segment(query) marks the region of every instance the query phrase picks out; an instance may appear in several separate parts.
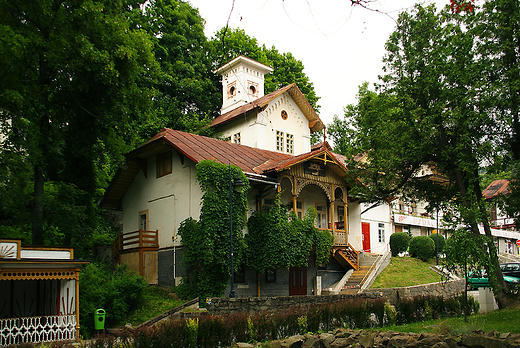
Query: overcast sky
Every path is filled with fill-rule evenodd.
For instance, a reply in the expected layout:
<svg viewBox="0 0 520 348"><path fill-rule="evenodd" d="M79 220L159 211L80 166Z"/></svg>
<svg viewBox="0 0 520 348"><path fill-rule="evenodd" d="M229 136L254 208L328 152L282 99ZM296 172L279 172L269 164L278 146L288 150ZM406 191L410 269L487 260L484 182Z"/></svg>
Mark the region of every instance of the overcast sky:
<svg viewBox="0 0 520 348"><path fill-rule="evenodd" d="M209 38L218 30L225 26L229 19L229 27L245 29L246 34L257 39L260 45L264 44L268 47L275 46L279 52L291 52L305 67L304 71L314 85L315 91L320 98L320 118L327 124L331 123L334 115L343 115L343 107L356 102L358 87L364 80L373 84L381 73L385 42L394 30L398 12L411 8L418 1L424 4L434 3L442 5L448 4L450 0L376 0L370 7L381 12L370 11L359 6L351 6L351 0L189 0L193 7L198 8L201 16L206 20L205 34Z"/></svg>

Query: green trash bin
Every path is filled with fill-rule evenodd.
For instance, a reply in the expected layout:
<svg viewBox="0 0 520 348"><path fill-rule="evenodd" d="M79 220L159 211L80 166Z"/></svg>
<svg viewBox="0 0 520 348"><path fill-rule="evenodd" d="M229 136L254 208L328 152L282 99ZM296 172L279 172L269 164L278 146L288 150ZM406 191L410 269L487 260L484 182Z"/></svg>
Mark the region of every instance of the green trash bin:
<svg viewBox="0 0 520 348"><path fill-rule="evenodd" d="M95 311L94 318L94 322L95 330L104 330L105 322L105 315L106 313L104 309L98 309Z"/></svg>

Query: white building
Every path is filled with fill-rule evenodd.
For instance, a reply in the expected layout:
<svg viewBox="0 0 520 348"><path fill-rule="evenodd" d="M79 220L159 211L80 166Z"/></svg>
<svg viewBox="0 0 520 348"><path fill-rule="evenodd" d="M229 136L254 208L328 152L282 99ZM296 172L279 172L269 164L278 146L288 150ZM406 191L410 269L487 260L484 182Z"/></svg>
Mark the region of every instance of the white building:
<svg viewBox="0 0 520 348"><path fill-rule="evenodd" d="M347 269L359 268L358 251L362 250L359 204L348 196L347 171L341 156L334 154L326 142L311 148L310 135L325 128L322 121L294 83L266 95L263 92L263 77L272 69L251 59L240 56L217 70L222 77L223 91L222 114L211 123L211 127L228 141L219 140L168 129L164 129L143 145L126 155L127 165L116 174L101 203L102 207L123 210L123 233L117 246L119 259L138 271L152 283L163 285L174 285L186 272L181 265L183 246L177 235L179 224L188 217L199 219L202 192L195 178L196 164L206 158L238 166L250 181L251 187L248 193L249 210L259 209L281 191L282 202L287 202L300 217L311 205L318 211L317 228L329 230L335 237L334 254L328 265L316 265L311 255L308 267L274 270L275 277L257 277L255 272L246 272L244 283L237 284L237 296L259 296L261 291L262 296L310 294L317 276L321 277L323 288L341 279Z"/></svg>

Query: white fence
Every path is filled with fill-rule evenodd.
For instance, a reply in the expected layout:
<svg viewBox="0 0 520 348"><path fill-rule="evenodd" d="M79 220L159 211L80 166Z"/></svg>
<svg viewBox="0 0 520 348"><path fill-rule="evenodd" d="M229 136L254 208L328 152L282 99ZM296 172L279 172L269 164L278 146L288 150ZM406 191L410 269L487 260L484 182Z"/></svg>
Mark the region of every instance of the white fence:
<svg viewBox="0 0 520 348"><path fill-rule="evenodd" d="M52 341L72 340L76 339L76 315L66 315L64 316L52 316L30 317L14 318L0 319L0 346L13 345L23 343L36 343Z"/></svg>

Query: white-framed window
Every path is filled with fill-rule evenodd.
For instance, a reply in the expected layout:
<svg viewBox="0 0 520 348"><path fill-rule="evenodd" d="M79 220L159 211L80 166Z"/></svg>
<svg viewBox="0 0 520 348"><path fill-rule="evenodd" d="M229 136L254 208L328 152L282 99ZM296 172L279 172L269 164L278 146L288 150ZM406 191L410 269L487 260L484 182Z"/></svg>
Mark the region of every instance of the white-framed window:
<svg viewBox="0 0 520 348"><path fill-rule="evenodd" d="M279 151L284 151L284 132L276 130L276 150Z"/></svg>
<svg viewBox="0 0 520 348"><path fill-rule="evenodd" d="M384 243L385 241L385 227L384 223L378 223L378 239L379 243Z"/></svg>
<svg viewBox="0 0 520 348"><path fill-rule="evenodd" d="M139 212L139 228L144 231L147 231L148 225L148 210L143 211Z"/></svg>
<svg viewBox="0 0 520 348"><path fill-rule="evenodd" d="M241 144L241 134L240 132L233 134L233 143L240 144Z"/></svg>
<svg viewBox="0 0 520 348"><path fill-rule="evenodd" d="M294 135L290 134L286 134L286 152L292 154L294 153Z"/></svg>
<svg viewBox="0 0 520 348"><path fill-rule="evenodd" d="M327 209L326 205L321 204L317 204L316 207L317 216L316 221L316 226L317 228L326 229L328 228Z"/></svg>

